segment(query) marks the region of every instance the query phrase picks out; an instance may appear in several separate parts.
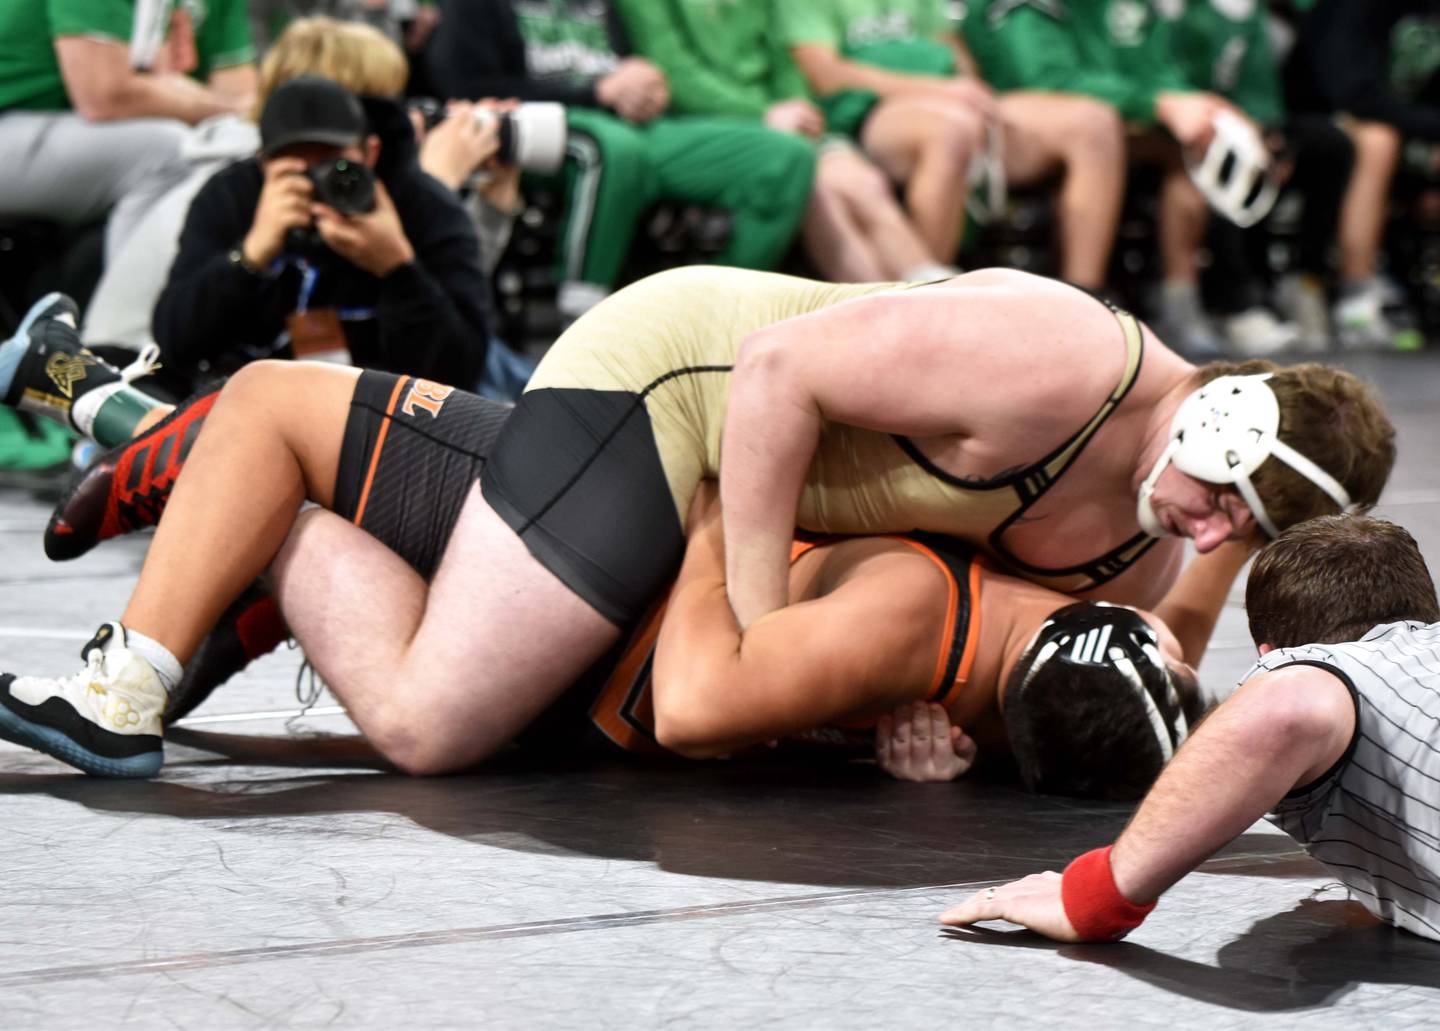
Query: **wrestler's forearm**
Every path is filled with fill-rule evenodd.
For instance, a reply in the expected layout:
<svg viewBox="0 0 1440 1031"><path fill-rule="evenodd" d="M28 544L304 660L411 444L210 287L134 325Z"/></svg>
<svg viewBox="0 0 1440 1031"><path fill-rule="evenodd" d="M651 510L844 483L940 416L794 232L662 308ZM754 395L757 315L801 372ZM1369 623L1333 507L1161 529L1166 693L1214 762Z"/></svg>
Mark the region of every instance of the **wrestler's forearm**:
<svg viewBox="0 0 1440 1031"><path fill-rule="evenodd" d="M1335 678L1320 674L1334 689L1315 683L1315 676L1286 670L1253 678L1204 722L1163 773L1112 850L1111 865L1117 887L1131 903L1147 904L1259 819L1295 787L1318 777L1343 753L1354 725L1348 694Z"/></svg>
<svg viewBox="0 0 1440 1031"><path fill-rule="evenodd" d="M786 603L788 582L787 561L803 482L819 442L820 420L818 408L803 388L801 379L782 348L758 336L743 346L734 371L722 444L721 491L725 512L724 536L728 593L741 628Z"/></svg>
<svg viewBox="0 0 1440 1031"><path fill-rule="evenodd" d="M1155 609L1155 614L1163 620L1181 644L1185 661L1193 666L1198 665L1204 655L1220 613L1237 576L1252 555L1249 545L1241 541L1230 541L1208 554L1195 556L1184 568L1176 582Z"/></svg>

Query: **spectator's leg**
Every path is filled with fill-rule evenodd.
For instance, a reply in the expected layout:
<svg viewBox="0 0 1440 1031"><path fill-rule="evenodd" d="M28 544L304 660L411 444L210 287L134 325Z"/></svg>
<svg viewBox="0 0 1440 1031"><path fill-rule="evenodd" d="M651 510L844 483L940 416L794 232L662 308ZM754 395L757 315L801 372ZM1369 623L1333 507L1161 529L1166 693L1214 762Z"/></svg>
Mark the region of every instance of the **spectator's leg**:
<svg viewBox="0 0 1440 1031"><path fill-rule="evenodd" d="M865 121L860 134L863 148L893 180L904 184L906 210L933 254L943 263L954 260L964 228L964 207L970 161L984 143L984 121L974 112L954 104L915 98L896 98L880 101Z"/></svg>
<svg viewBox="0 0 1440 1031"><path fill-rule="evenodd" d="M82 224L99 220L110 212L106 251L108 260L155 199L183 179L189 164L179 156L181 144L189 130L181 122L164 119L139 119L102 123L87 122L77 114L12 112L0 118L0 167L6 170L0 180L0 210L8 215L41 218L68 224Z"/></svg>
<svg viewBox="0 0 1440 1031"><path fill-rule="evenodd" d="M1374 122L1354 122L1348 128L1356 150L1354 169L1341 208L1339 233L1342 281L1363 282L1375 275L1386 212L1389 187L1398 163L1402 140L1399 132L1391 126Z"/></svg>
<svg viewBox="0 0 1440 1031"><path fill-rule="evenodd" d="M573 318L607 294L619 277L641 215L655 200L655 177L645 138L634 126L605 113L572 107L566 110L569 133L565 166L566 200L559 255L562 313Z"/></svg>
<svg viewBox="0 0 1440 1031"><path fill-rule="evenodd" d="M1007 181L1021 187L1033 185L1058 174L1062 176L1056 198L1061 277L1088 288L1104 287L1126 184L1124 126L1114 107L1092 98L1048 93L1017 92L1002 95L998 100L1004 128L1004 158Z"/></svg>
<svg viewBox="0 0 1440 1031"><path fill-rule="evenodd" d="M1346 133L1325 116L1298 115L1287 125L1286 134L1294 164L1290 185L1301 193L1304 200L1304 216L1300 227L1298 265L1302 271L1319 276L1326 274L1330 249L1337 236L1341 208L1356 165L1356 147Z"/></svg>
<svg viewBox="0 0 1440 1031"><path fill-rule="evenodd" d="M880 257L854 213L849 195L854 188L850 180L857 162L863 167L864 159L854 155L854 160L846 160L846 149L834 148L818 156L815 181L802 230L802 239L808 256L823 278L833 282L869 282L886 279Z"/></svg>
<svg viewBox="0 0 1440 1031"><path fill-rule="evenodd" d="M807 140L738 119L686 117L657 119L643 133L658 177L658 196L723 208L732 214L731 238L716 260L720 264L759 269L774 269L789 248L806 213L814 177L815 149Z"/></svg>
<svg viewBox="0 0 1440 1031"><path fill-rule="evenodd" d="M806 246L812 260L827 278L838 281L884 281L924 277L923 270L939 265L894 197L889 181L869 160L847 143L824 147L819 159L815 189L805 229Z"/></svg>

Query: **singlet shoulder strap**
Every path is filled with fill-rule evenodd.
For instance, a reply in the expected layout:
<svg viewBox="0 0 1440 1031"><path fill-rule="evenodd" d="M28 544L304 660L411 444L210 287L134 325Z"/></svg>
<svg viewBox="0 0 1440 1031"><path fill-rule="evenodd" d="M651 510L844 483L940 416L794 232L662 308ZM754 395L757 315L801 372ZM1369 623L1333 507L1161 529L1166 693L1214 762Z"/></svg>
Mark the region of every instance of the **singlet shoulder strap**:
<svg viewBox="0 0 1440 1031"><path fill-rule="evenodd" d="M1058 479L1080 454L1088 443L1123 401L1138 380L1143 358L1143 334L1137 319L1128 312L1107 304L1120 326L1126 344L1126 363L1120 379L1110 394L1087 423L1064 444L1031 468L1026 480L1036 480L1036 498Z"/></svg>
<svg viewBox="0 0 1440 1031"><path fill-rule="evenodd" d="M1072 464L1095 434L1126 397L1138 379L1143 359L1143 334L1134 315L1103 301L1121 327L1126 347L1126 363L1120 379L1095 413L1079 430L1045 457L1024 468L987 479L958 477L936 466L909 437L897 434L892 437L909 458L931 475L953 486L972 491L984 491L1013 487L1021 503L1020 514L1042 496Z"/></svg>
<svg viewBox="0 0 1440 1031"><path fill-rule="evenodd" d="M979 641L980 613L978 602L983 562L970 545L943 535L918 532L905 536L891 538L924 553L946 573L949 584L949 602L934 675L927 696L931 702L948 705L968 680Z"/></svg>

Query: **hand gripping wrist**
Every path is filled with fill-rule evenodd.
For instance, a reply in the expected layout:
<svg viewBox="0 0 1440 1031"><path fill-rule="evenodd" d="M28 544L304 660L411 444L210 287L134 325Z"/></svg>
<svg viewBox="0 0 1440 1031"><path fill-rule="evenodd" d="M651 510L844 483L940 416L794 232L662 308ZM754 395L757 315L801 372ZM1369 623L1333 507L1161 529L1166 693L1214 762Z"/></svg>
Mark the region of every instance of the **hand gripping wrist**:
<svg viewBox="0 0 1440 1031"><path fill-rule="evenodd" d="M1155 906L1156 901L1143 906L1132 903L1121 894L1114 879L1110 861L1111 846L1087 852L1071 862L1064 872L1061 885L1062 904L1070 923L1081 939L1088 941L1117 941L1141 924Z"/></svg>

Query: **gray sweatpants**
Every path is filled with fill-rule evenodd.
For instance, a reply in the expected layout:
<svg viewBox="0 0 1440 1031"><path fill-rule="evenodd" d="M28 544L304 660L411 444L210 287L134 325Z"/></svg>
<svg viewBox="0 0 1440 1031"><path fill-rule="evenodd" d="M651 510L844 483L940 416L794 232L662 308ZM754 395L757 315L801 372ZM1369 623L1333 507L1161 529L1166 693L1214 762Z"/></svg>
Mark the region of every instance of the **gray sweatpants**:
<svg viewBox="0 0 1440 1031"><path fill-rule="evenodd" d="M150 118L91 123L74 113L12 111L0 115L0 216L41 218L71 225L97 221L110 213L106 239L107 262L153 203L186 175L189 168L180 151L189 127L176 120Z"/></svg>

